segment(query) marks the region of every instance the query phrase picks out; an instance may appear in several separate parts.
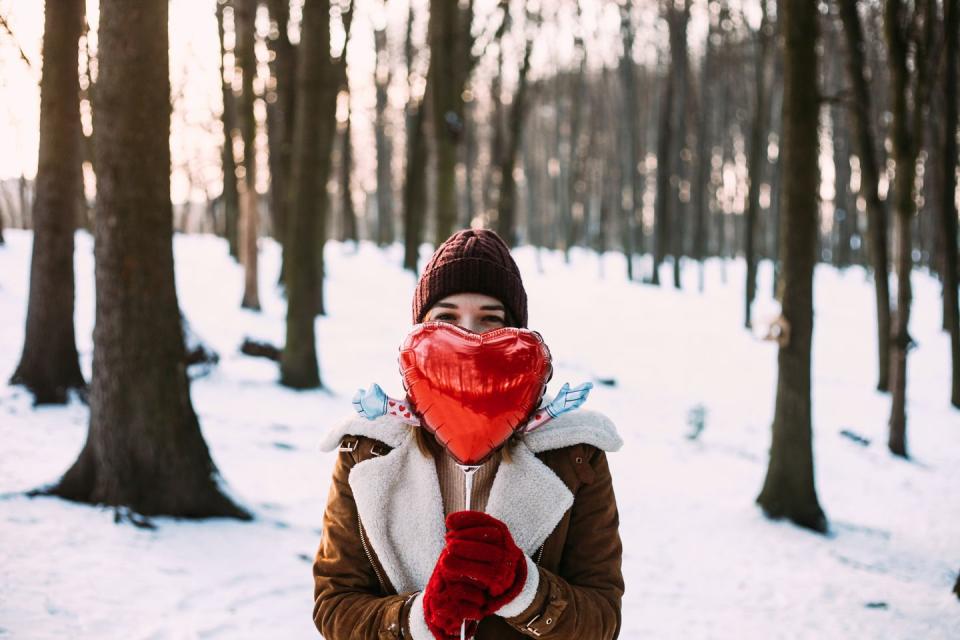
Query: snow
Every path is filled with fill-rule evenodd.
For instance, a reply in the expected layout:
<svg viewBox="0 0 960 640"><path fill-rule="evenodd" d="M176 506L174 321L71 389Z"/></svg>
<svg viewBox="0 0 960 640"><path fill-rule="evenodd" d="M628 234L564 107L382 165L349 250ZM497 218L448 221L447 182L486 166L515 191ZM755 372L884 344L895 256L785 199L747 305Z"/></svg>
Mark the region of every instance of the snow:
<svg viewBox="0 0 960 640"><path fill-rule="evenodd" d="M606 412L618 425L627 444L610 458L620 507L626 582L622 638L960 638L960 602L950 592L960 564L960 413L948 405L949 361L947 335L940 330L940 285L925 273L915 272L912 333L919 344L909 358L908 446L913 459L897 460L884 447L890 398L874 391L876 372L872 285L861 269L817 268L814 349L814 441L817 487L832 528L828 538L764 518L754 502L764 477L776 380L776 347L742 328L742 262L722 264L707 264L705 293L697 293L695 266L684 271L684 292L626 283L623 256L606 254L601 264L594 254L574 250L568 266L559 254L541 252L542 273L533 248L516 251L529 295L530 327L541 331L554 356L555 372L549 391L597 377L615 377L617 386L596 385L586 406ZM242 273L217 237L176 236L175 249L179 298L192 329L221 354L220 364L192 384L192 397L212 454L230 491L257 515L253 522L154 520L155 531L115 523L112 510L21 494L56 480L75 459L85 439L88 414L83 404L34 409L22 388L0 387L0 638L313 638L311 560L317 546L333 457L316 449L323 428L350 410L353 391L377 381L393 396L403 394L397 368L397 348L408 329L413 277L399 269L403 248L331 243L326 247L328 316L316 321L323 391L297 392L280 388L275 364L238 353L244 335L282 344L285 306L275 287L280 251L270 240L261 244L261 314L241 310ZM14 370L22 346L32 235L8 228L0 256L0 372L4 382ZM85 376L90 375L94 305L92 239L81 231L77 236L77 338ZM757 318L774 315L768 263L761 269ZM703 432L692 441L689 417L700 406L706 411ZM839 434L846 428L871 441L864 447Z"/></svg>

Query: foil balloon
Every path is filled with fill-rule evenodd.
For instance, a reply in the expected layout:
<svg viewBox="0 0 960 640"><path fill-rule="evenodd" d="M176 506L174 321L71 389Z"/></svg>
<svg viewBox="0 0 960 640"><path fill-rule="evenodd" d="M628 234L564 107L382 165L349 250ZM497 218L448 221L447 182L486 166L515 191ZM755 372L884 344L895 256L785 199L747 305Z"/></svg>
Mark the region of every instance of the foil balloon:
<svg viewBox="0 0 960 640"><path fill-rule="evenodd" d="M400 369L408 400L426 428L430 431L460 465L479 465L508 440L513 433L527 422L537 408L552 374L551 353L538 332L510 327L475 333L446 322L431 322L416 325L404 340L399 357Z"/></svg>

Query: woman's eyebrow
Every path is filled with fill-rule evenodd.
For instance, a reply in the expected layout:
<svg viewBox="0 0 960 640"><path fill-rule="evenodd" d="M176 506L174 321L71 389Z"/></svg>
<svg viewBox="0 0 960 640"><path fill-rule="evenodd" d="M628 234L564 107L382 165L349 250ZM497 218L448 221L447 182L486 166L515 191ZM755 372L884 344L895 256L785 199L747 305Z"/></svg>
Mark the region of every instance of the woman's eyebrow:
<svg viewBox="0 0 960 640"><path fill-rule="evenodd" d="M486 310L503 311L505 310L503 306L501 305L486 305L481 307L481 310Z"/></svg>
<svg viewBox="0 0 960 640"><path fill-rule="evenodd" d="M447 302L439 302L434 306L453 309L457 309L458 308L456 304Z"/></svg>

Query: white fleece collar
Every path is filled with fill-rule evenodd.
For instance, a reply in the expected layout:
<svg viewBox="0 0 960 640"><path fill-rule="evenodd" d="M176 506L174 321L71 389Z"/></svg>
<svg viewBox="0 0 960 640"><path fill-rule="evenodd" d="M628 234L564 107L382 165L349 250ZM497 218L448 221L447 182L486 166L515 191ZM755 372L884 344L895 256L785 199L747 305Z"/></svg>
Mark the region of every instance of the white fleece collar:
<svg viewBox="0 0 960 640"><path fill-rule="evenodd" d="M325 435L320 446L325 452L335 449L346 434L375 438L393 448L387 455L372 458L355 465L348 479L364 529L392 585L400 593L423 589L443 548L445 531L443 507L435 461L421 453L415 444L412 429L401 420L389 415L372 420L355 415L340 422ZM511 461L501 460L487 503L487 513L505 522L519 547L531 556L554 529L573 502L574 496L559 477L536 457L536 453L578 444L589 444L608 451L618 450L622 443L612 422L602 414L584 409L560 415L528 435L513 449Z"/></svg>

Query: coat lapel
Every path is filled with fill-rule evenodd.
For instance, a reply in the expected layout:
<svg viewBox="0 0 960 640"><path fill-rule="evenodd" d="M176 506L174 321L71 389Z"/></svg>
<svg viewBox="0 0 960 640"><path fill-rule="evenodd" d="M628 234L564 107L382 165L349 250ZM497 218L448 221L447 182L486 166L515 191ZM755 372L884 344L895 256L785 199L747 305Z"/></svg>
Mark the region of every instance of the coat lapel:
<svg viewBox="0 0 960 640"><path fill-rule="evenodd" d="M359 517L369 540L391 583L399 593L424 589L444 544L445 529L443 507L435 461L421 454L414 442L412 432L407 439L386 455L361 462L353 468L348 481L353 491ZM562 480L522 442L515 447L511 462L501 461L493 483L487 505L487 512L507 524L518 546L531 556L554 529L573 502L573 495Z"/></svg>

